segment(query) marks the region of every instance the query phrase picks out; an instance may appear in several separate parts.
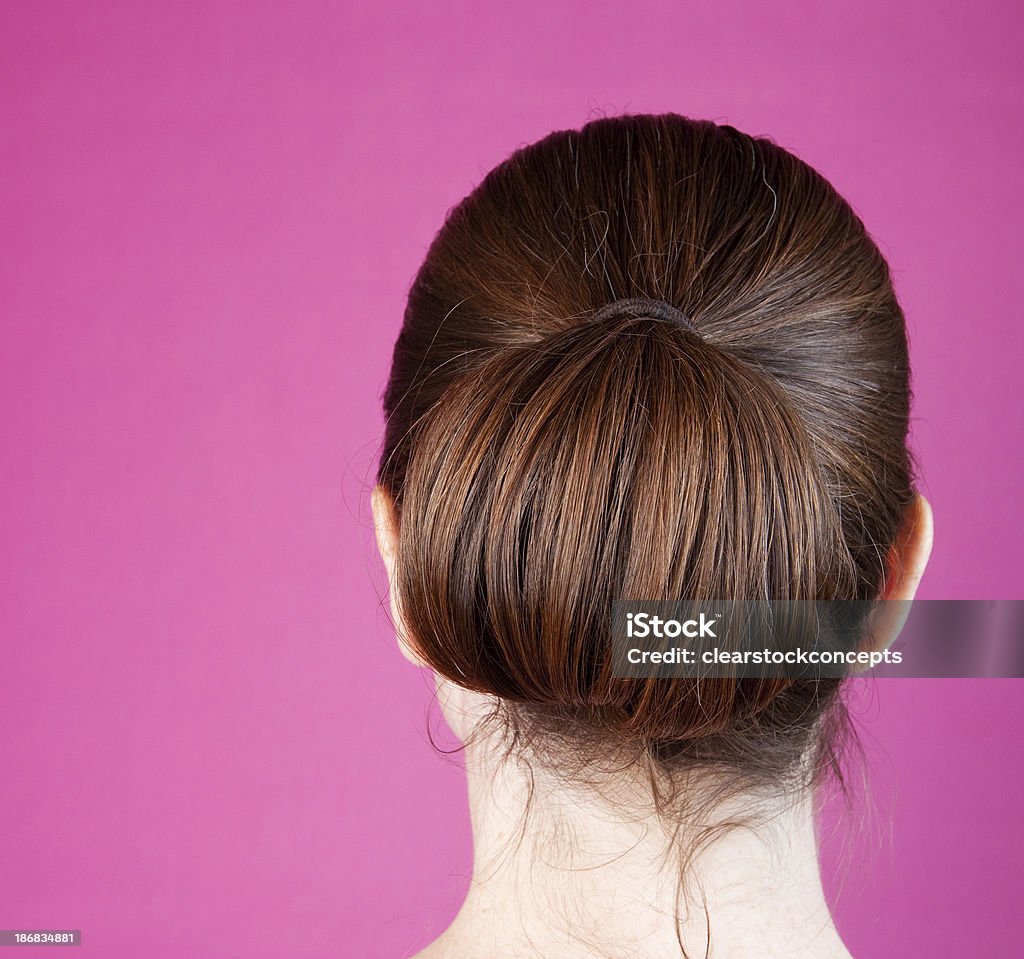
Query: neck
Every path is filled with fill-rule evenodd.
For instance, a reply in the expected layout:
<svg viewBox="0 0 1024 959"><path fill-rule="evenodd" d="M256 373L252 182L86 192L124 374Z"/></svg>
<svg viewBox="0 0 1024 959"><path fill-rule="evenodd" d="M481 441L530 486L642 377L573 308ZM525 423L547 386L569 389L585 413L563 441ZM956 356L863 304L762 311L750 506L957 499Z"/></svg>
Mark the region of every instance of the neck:
<svg viewBox="0 0 1024 959"><path fill-rule="evenodd" d="M781 957L850 958L832 922L821 884L811 797L737 797L715 815L723 823L734 813L758 810L756 826L724 828L695 854L686 871L686 893L681 892L682 868L679 851L650 802L650 787L640 777L626 782L621 773L609 788L574 787L532 763L532 772L484 738L467 746L465 755L474 841L474 876L465 904L446 934L424 955L499 958L537 955L550 959L582 959L681 955L680 942L689 957Z"/></svg>

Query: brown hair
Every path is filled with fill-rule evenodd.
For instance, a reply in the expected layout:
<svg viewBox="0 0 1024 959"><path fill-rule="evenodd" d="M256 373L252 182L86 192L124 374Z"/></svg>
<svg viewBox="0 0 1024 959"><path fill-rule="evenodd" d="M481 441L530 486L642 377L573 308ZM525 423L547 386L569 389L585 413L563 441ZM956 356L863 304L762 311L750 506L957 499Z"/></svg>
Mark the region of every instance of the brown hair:
<svg viewBox="0 0 1024 959"><path fill-rule="evenodd" d="M755 785L787 782L812 754L814 775L835 763L832 734L842 713L839 680L617 679L610 674L611 604L615 599L869 599L881 594L889 551L915 494L907 437L910 394L906 328L885 261L852 208L819 173L777 144L716 123L663 114L605 117L518 149L450 211L412 285L384 401L387 422L378 481L393 501L399 523L396 585L401 611L415 647L435 670L460 685L498 697L515 735L573 745L576 756L627 743L660 769L714 767ZM594 318L602 306L624 297L656 297L683 311L694 327L635 312Z"/></svg>

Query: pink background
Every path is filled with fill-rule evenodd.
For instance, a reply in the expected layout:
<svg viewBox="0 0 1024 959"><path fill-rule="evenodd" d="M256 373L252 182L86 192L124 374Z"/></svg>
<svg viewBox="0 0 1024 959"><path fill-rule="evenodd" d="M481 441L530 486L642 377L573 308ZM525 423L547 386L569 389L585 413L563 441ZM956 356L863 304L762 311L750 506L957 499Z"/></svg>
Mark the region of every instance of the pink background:
<svg viewBox="0 0 1024 959"><path fill-rule="evenodd" d="M368 497L381 425L379 400L408 285L446 211L516 146L604 113L675 110L770 135L820 169L855 205L892 264L909 321L916 374L915 443L937 519L936 551L922 593L933 598L1021 598L1021 247L1024 90L1021 4L1007 2L701 3L513 2L319 3L34 1L4 4L0 13L0 419L0 643L0 928L79 927L86 957L399 957L430 940L453 915L467 886L468 830L459 766L434 754L427 740L429 683L397 654L382 607L382 572L373 553ZM828 880L842 933L858 956L1008 955L1016 951L1022 852L1020 728L1024 686L1016 681L892 681L860 698L876 798L847 822L864 841L827 843Z"/></svg>

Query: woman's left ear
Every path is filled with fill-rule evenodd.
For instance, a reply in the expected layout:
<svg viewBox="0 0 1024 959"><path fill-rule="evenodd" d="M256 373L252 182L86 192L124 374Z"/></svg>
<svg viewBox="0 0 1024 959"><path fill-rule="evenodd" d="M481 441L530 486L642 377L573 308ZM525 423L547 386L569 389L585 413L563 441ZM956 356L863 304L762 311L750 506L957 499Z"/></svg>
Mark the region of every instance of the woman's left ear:
<svg viewBox="0 0 1024 959"><path fill-rule="evenodd" d="M386 570L389 586L390 608L400 650L405 658L417 666L428 666L419 653L410 637L398 603L397 582L395 573L398 541L398 528L393 502L385 489L377 484L372 491L371 502L377 545Z"/></svg>
<svg viewBox="0 0 1024 959"><path fill-rule="evenodd" d="M382 487L378 485L373 488L371 496L371 502L377 546L385 566L390 585L394 580L394 568L397 545L397 532L394 517L394 512L390 497Z"/></svg>

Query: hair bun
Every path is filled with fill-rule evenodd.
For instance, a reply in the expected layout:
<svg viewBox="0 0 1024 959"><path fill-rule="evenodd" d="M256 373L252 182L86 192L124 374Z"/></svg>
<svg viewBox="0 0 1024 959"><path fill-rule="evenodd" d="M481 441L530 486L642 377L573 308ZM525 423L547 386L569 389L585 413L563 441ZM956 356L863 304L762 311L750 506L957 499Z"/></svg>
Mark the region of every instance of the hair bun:
<svg viewBox="0 0 1024 959"><path fill-rule="evenodd" d="M884 583L886 555L915 496L907 440L910 396L907 336L887 264L851 207L817 171L776 144L723 125L667 114L601 118L578 130L558 131L513 153L449 213L412 285L384 402L387 424L378 479L397 506L399 533L395 590L402 617L425 662L451 680L538 714L546 731L590 726L595 734L622 733L642 743L704 742L702 761L750 763L797 756L832 699L834 681L616 679L610 668L611 607L616 599L870 599Z"/></svg>

